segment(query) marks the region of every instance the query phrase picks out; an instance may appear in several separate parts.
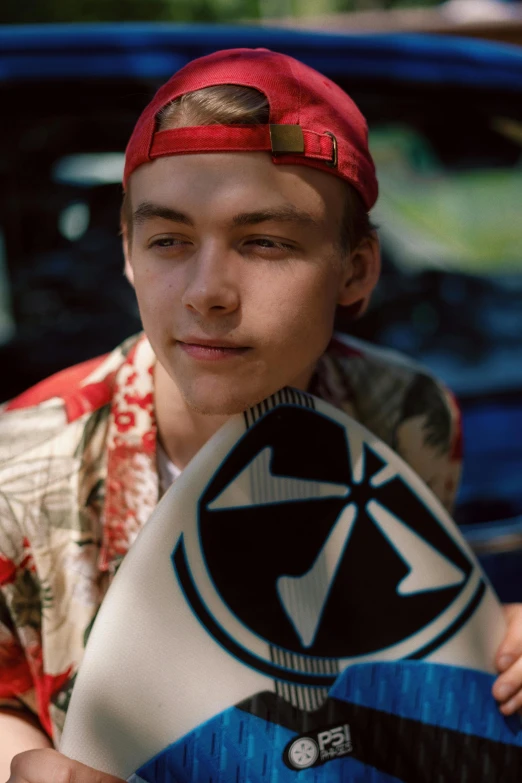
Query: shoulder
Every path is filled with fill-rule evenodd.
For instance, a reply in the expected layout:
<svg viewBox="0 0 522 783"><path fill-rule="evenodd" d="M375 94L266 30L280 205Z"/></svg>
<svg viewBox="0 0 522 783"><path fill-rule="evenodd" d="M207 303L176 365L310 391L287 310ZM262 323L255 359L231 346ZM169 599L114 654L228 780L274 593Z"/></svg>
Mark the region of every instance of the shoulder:
<svg viewBox="0 0 522 783"><path fill-rule="evenodd" d="M375 346L358 339L336 334L324 357L325 371L336 377L337 387L343 389L348 405L342 406L370 430L398 452L434 491L448 508L452 506L459 480L461 464L461 425L458 405L450 390L424 367L398 352Z"/></svg>
<svg viewBox="0 0 522 783"><path fill-rule="evenodd" d="M399 419L418 415L427 410L441 409L446 411L451 419L456 412L455 400L448 388L425 367L399 352L373 345L364 341L336 333L325 355L325 360L332 363L354 399L357 407L365 417L380 416L384 422L387 418L393 427Z"/></svg>
<svg viewBox="0 0 522 783"><path fill-rule="evenodd" d="M89 538L91 521L89 515L83 520L81 508L93 502L92 495L98 491L99 479L104 476L104 464L109 414L119 375L141 339L139 335L127 341L109 354L67 369L45 380L2 406L0 411L0 586L10 581L6 569L16 569L16 573L27 573L28 551L50 551L56 541L64 542L63 531L71 529L76 537L84 533Z"/></svg>
<svg viewBox="0 0 522 783"><path fill-rule="evenodd" d="M453 396L446 386L425 367L399 352L376 346L361 340L336 333L322 360L331 373L335 372L354 402L359 414L364 418L381 422L381 426L386 430L386 423L393 429L401 418L409 418L426 410L439 408L446 411L450 419L456 414L456 405Z"/></svg>
<svg viewBox="0 0 522 783"><path fill-rule="evenodd" d="M327 355L334 357L345 367L358 367L359 371L378 374L376 375L388 374L398 378L407 377L420 372L430 375L423 366L399 351L375 345L364 340L340 333L335 333L327 350Z"/></svg>
<svg viewBox="0 0 522 783"><path fill-rule="evenodd" d="M116 374L142 336L138 335L129 339L109 354L98 357L66 369L42 381L13 399L0 406L0 464L12 459L45 442L81 418L102 408L111 401Z"/></svg>

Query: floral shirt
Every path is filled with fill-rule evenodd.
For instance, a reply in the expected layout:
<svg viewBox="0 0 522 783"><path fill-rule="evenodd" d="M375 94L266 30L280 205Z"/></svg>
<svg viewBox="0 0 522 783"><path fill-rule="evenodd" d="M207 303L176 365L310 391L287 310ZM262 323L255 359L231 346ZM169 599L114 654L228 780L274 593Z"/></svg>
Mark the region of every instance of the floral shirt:
<svg viewBox="0 0 522 783"><path fill-rule="evenodd" d="M49 378L3 406L0 418L0 708L33 712L57 744L86 639L113 574L157 503L160 494L156 458L153 374L155 357L145 336L136 335L107 356L86 362ZM449 392L420 368L398 355L350 338L336 336L318 364L309 390L353 416L400 453L451 510L457 487L461 463L459 413Z"/></svg>

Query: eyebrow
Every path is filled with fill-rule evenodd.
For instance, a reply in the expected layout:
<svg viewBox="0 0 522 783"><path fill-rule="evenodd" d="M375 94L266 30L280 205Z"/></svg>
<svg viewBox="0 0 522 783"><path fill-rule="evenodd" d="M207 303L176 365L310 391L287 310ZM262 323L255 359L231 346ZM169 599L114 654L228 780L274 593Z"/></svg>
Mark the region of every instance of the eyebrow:
<svg viewBox="0 0 522 783"><path fill-rule="evenodd" d="M157 218L163 219L172 222L182 223L190 226L194 226L194 221L187 215L179 211L157 204L150 202L142 202L133 213L133 222L137 225L142 224L149 220Z"/></svg>
<svg viewBox="0 0 522 783"><path fill-rule="evenodd" d="M307 212L292 205L286 205L281 207L251 212L239 213L232 218L231 224L237 227L254 225L267 222L292 223L309 227L318 227L320 222ZM193 227L195 224L193 219L188 215L172 208L150 202L142 202L133 213L133 222L138 225L152 219L159 218L172 222L181 223Z"/></svg>
<svg viewBox="0 0 522 783"><path fill-rule="evenodd" d="M242 213L235 216L232 221L233 225L240 226L254 225L259 223L268 222L278 222L295 223L300 225L317 227L319 223L314 217L305 211L299 209L292 205L287 205L282 207L247 213Z"/></svg>

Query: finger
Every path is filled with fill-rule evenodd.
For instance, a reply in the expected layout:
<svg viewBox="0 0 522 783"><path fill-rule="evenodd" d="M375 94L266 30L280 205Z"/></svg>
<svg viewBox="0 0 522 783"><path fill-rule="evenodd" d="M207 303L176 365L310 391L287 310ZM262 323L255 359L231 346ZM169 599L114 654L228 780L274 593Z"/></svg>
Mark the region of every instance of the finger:
<svg viewBox="0 0 522 783"><path fill-rule="evenodd" d="M522 691L518 691L510 700L503 704L499 705L499 710L504 716L508 717L514 714L518 711L522 710Z"/></svg>
<svg viewBox="0 0 522 783"><path fill-rule="evenodd" d="M11 776L8 783L122 783L121 779L93 769L83 764L72 760L52 749L43 749L24 752L14 757L11 763Z"/></svg>
<svg viewBox="0 0 522 783"><path fill-rule="evenodd" d="M517 692L522 690L522 658L518 658L512 665L497 678L493 686L492 692L494 697L501 703L505 703L513 697Z"/></svg>
<svg viewBox="0 0 522 783"><path fill-rule="evenodd" d="M507 624L507 630L506 635L500 646L496 656L496 663L497 667L500 672L505 672L514 664L516 660L522 657L522 604L518 603L504 606L504 612Z"/></svg>

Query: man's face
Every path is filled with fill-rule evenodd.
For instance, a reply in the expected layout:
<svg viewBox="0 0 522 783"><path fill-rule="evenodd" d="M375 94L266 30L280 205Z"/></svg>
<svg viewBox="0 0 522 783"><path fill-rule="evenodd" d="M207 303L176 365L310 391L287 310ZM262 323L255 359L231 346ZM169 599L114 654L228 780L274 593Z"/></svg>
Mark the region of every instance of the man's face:
<svg viewBox="0 0 522 783"><path fill-rule="evenodd" d="M288 384L305 389L317 361L331 338L336 305L355 302L364 295L351 257L343 257L339 241L345 194L341 179L303 166L275 166L266 152L197 154L165 157L141 167L132 175L130 193L133 215L131 243L126 242L127 270L135 287L144 328L160 364L175 383L189 407L205 414L231 414L240 412Z"/></svg>

